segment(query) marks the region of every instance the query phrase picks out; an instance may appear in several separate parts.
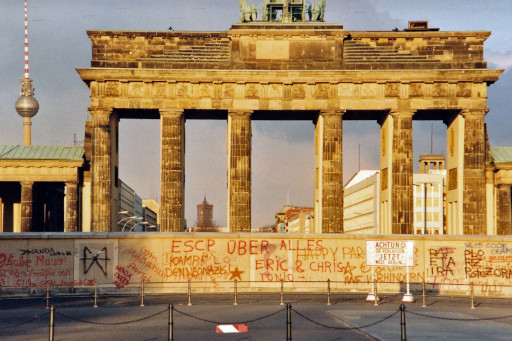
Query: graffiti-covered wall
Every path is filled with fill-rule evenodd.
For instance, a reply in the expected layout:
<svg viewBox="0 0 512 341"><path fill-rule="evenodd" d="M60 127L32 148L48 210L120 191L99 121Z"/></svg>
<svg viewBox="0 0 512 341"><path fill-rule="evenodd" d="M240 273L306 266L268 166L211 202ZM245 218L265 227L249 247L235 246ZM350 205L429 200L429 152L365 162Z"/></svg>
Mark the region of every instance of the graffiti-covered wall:
<svg viewBox="0 0 512 341"><path fill-rule="evenodd" d="M410 282L427 282L427 290L468 292L470 283L474 283L476 294L507 295L512 292L507 286L511 284L512 266L512 238L486 237L462 237L372 236L322 235L234 234L146 234L125 235L107 234L1 234L0 239L0 284L4 287L84 287L98 285L116 290L135 286L143 281L154 290L170 290L183 287L182 283L191 279L196 287L209 291L231 290L228 283L238 279L239 287L249 290L275 289L282 278L289 289L325 290L325 282L330 279L335 290L367 290L372 279L372 268L366 264L366 240L383 241L414 241L414 266L409 269ZM406 268L394 266L379 266L374 268L373 275L383 290L396 290L402 288L407 276Z"/></svg>

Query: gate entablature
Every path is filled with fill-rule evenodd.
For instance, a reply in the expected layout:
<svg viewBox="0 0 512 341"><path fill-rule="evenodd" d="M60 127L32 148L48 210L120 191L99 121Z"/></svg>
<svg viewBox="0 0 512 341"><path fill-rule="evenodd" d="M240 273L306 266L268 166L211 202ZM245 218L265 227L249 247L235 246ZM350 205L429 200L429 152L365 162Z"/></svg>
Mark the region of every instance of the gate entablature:
<svg viewBox="0 0 512 341"><path fill-rule="evenodd" d="M393 71L279 71L269 72L260 70L244 71L218 70L196 71L189 70L177 72L173 70L134 70L93 68L78 70L85 82L89 84L91 92L91 106L98 108L230 110L234 108L238 110L318 110L325 109L356 110L387 110L405 107L416 110L437 110L486 109L487 85L496 81L500 74L501 70L467 70L462 73L456 70L430 71L417 70L413 72Z"/></svg>

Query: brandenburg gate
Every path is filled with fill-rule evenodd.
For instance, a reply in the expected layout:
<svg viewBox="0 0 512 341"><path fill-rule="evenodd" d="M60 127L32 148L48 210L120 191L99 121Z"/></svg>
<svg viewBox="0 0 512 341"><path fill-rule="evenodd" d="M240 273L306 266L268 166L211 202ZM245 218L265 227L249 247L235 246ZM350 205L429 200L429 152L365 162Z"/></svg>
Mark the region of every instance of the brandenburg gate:
<svg viewBox="0 0 512 341"><path fill-rule="evenodd" d="M382 32L346 31L342 25L291 19L284 23L273 21L240 22L224 32L140 31L87 31L93 47L91 67L77 70L90 89L92 125L92 232L110 231L117 221L115 201L118 169L118 123L122 118L161 119L161 231L182 231L184 223L185 124L190 119L218 119L227 121L227 152L228 230L232 232L251 232L251 121L256 120L311 120L315 125L315 233L343 233L343 121L348 120L372 120L380 123L380 224L382 232L388 234L413 234L413 120L443 120L447 127L447 230L449 234L483 235L487 233L485 178L486 134L483 120L487 113L487 86L498 80L501 70L489 70L483 58L484 42L491 32L446 32L428 28L428 23L411 23L408 29Z"/></svg>

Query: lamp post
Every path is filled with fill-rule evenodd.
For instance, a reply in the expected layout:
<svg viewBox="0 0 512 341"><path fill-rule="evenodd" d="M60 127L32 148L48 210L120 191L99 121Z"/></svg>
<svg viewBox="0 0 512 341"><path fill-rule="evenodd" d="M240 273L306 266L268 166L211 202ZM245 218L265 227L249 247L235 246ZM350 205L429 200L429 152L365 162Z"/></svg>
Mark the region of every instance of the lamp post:
<svg viewBox="0 0 512 341"><path fill-rule="evenodd" d="M125 227L126 229L127 224L131 222L132 221L136 220L143 219L142 217L132 216L134 217L126 221L126 223L124 224L122 229L121 232L124 232Z"/></svg>
<svg viewBox="0 0 512 341"><path fill-rule="evenodd" d="M127 220L129 220L137 218L137 216L131 216L123 218L122 219L118 221L117 225L119 228L119 225L123 222Z"/></svg>
<svg viewBox="0 0 512 341"><path fill-rule="evenodd" d="M137 225L148 225L149 223L145 221L141 222L139 222L133 225L132 226L129 231L130 232L132 232Z"/></svg>
<svg viewBox="0 0 512 341"><path fill-rule="evenodd" d="M118 211L118 217L117 230L119 227L120 222L127 218L128 217L122 217L127 215L131 213L130 212L126 210L121 210L123 211Z"/></svg>
<svg viewBox="0 0 512 341"><path fill-rule="evenodd" d="M129 216L131 217L127 217L122 219L118 221L118 225L119 224L124 221L130 219L134 219L139 218L141 217L133 216Z"/></svg>

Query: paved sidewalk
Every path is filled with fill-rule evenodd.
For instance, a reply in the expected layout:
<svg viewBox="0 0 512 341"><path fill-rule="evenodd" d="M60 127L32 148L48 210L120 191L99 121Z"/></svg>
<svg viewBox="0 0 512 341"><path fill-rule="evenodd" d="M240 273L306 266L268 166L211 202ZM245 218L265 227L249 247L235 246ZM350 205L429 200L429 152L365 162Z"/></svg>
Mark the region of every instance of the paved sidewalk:
<svg viewBox="0 0 512 341"><path fill-rule="evenodd" d="M407 340L512 340L512 303L507 299L488 299L476 298L475 309L471 309L471 302L468 298L460 297L427 298L427 307L422 307L421 296L417 296L418 302L405 304L406 332ZM377 307L372 304L357 303L338 309L338 305L328 311L330 315L355 327L364 326L383 319L391 314L398 312L394 316L376 325L361 329L367 334L378 340L393 341L401 339L400 311L399 310L401 296L388 297Z"/></svg>
<svg viewBox="0 0 512 341"><path fill-rule="evenodd" d="M279 295L271 294L238 294L238 306L233 306L233 295L193 295L192 306L187 306L187 295L146 295L144 307L139 307L140 299L136 296L100 297L97 309L92 308L93 300L89 297L53 297L51 303L62 314L100 323L133 320L163 312L157 316L140 322L117 326L90 325L57 316L56 340L82 340L85 334L97 341L104 340L166 340L168 315L164 310L171 301L178 310L201 318L216 321L244 321L274 313L282 309ZM331 305L327 305L326 294L286 294L283 301L292 303L293 341L319 340L323 341L356 340L366 341L375 340L400 340L401 331L399 307L402 295L382 295L380 305L376 307L371 303L365 302L365 294L332 294ZM421 296L414 296L420 301L406 305L406 331L408 340L512 340L512 317L500 318L512 314L512 299L492 299L476 298L475 303L476 309L471 309L471 300L466 297L427 297L427 307L422 307ZM214 331L215 324L207 323L176 313L176 340L286 340L286 313L282 311L271 317L249 325L249 333L236 335L216 335ZM20 329L1 330L2 327L46 314L45 301L42 297L10 299L3 297L0 303L0 340L9 340L22 338L26 341L47 339L48 327L47 316ZM389 318L375 325L358 329L353 327L367 326L394 314ZM473 319L488 319L479 322Z"/></svg>

